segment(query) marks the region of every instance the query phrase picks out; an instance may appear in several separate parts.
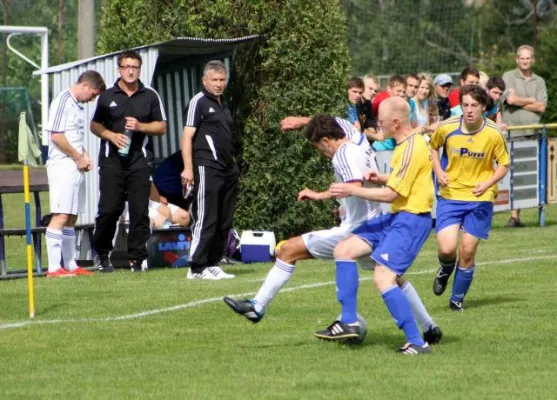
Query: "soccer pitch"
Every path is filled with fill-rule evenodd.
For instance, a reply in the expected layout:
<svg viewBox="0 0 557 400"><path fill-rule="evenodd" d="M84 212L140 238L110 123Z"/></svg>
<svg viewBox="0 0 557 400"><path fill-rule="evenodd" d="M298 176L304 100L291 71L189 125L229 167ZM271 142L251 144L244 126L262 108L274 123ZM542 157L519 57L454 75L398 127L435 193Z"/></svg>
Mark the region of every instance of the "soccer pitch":
<svg viewBox="0 0 557 400"><path fill-rule="evenodd" d="M363 346L352 347L319 341L311 333L328 325L339 312L335 293L333 261L300 262L288 286L270 306L264 319L255 325L233 313L221 300L222 296L255 293L271 264L242 265L229 268L238 278L219 281L186 281L184 269L153 270L141 275L121 270L113 274L61 279L36 279L36 319L31 323L27 318L26 280L0 281L0 366L1 372L0 399L35 398L126 399L130 398L229 399L334 399L358 396L371 399L399 398L406 399L521 399L554 398L557 392L555 338L557 243L557 206L547 209L547 227L536 228L537 210L526 210L523 219L529 227L518 229L503 228L509 215L496 215L490 239L480 245L476 275L462 314L448 310L448 295L434 297L431 288L436 268L436 240L431 236L407 277L420 293L424 303L445 334L432 355L407 357L394 352L405 341L402 333L395 326L372 283L370 271L360 271L359 311L368 321L368 335ZM23 252L18 263L24 265Z"/></svg>

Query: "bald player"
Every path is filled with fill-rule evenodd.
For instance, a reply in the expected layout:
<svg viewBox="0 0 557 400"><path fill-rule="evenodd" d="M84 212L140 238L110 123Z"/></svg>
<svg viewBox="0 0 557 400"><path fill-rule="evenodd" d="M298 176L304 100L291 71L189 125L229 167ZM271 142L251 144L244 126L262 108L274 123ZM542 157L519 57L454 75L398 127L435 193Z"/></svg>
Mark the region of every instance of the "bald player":
<svg viewBox="0 0 557 400"><path fill-rule="evenodd" d="M340 264L352 264L360 257L371 254L371 259L377 263L374 273L374 282L393 318L406 335L406 343L398 351L403 354L410 355L432 353L428 344L421 336L413 316L409 300L397 283L412 264L430 233L432 226L431 212L434 190L432 179L432 159L429 147L422 135L415 133L410 122L410 107L404 98L392 97L385 100L379 107L378 125L383 131L386 137L391 137L396 143L391 163L391 175L369 172L365 178L371 182L385 185L380 188L370 188L342 183L333 183L330 188L331 195L336 198L355 196L372 201L386 202L392 204L390 213L367 221L354 230L352 236L340 242L335 248L334 255L338 269ZM338 331L346 328L338 320L326 329L315 333L317 337L327 340L338 340ZM343 304L343 313L348 311L344 309L351 304Z"/></svg>

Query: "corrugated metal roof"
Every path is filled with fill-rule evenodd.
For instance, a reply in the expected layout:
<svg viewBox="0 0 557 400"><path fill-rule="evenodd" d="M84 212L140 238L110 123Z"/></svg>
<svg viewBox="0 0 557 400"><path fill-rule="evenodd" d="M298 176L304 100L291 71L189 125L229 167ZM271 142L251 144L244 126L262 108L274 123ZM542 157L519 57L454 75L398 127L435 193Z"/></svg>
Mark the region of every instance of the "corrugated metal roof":
<svg viewBox="0 0 557 400"><path fill-rule="evenodd" d="M183 126L182 113L184 106L199 89L203 67L209 56L222 58L230 72L235 44L256 39L260 36L255 35L234 39L216 39L180 38L135 48L141 56L143 61L140 78L144 84L155 87L160 95L167 113L167 134L161 137L152 137L156 158L165 157L180 148L180 140ZM71 86L76 82L80 74L88 70L95 70L103 76L107 87L111 87L119 76L117 68L117 58L120 52L108 54L51 67L43 71L36 71L35 74L47 73L52 75L53 91L54 95ZM85 175L86 192L85 211L79 218L80 223L94 223L99 196L99 177L97 168ZM84 105L86 132L84 139L84 146L96 166L98 162L100 140L87 129L96 107L96 100Z"/></svg>
<svg viewBox="0 0 557 400"><path fill-rule="evenodd" d="M222 39L212 39L189 37L183 37L133 48L133 50L145 50L151 48L157 48L159 56L167 56L178 55L182 56L186 54L191 56L195 55L212 54L223 51L229 50L235 45L239 43L257 39L262 36L256 35L252 35L238 38ZM88 64L118 55L121 51L115 52L50 67L43 70L34 71L32 75L51 74L73 68L84 64Z"/></svg>

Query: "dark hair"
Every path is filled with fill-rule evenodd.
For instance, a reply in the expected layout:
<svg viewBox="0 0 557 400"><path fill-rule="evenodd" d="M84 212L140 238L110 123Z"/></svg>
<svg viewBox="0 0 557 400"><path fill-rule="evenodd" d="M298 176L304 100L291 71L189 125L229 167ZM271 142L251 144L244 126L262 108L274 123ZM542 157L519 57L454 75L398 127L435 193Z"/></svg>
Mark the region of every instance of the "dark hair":
<svg viewBox="0 0 557 400"><path fill-rule="evenodd" d="M135 59L139 61L141 67L142 63L142 59L139 53L133 50L124 50L118 55L117 62L118 66L122 66L121 65L122 60L126 58Z"/></svg>
<svg viewBox="0 0 557 400"><path fill-rule="evenodd" d="M460 79L463 81L465 81L468 75L472 75L478 78L479 79L480 78L480 74L478 70L472 67L467 67L462 71L460 75Z"/></svg>
<svg viewBox="0 0 557 400"><path fill-rule="evenodd" d="M77 83L85 82L93 89L97 89L102 92L106 90L106 85L104 81L102 76L97 72L92 70L89 70L82 73L78 78Z"/></svg>
<svg viewBox="0 0 557 400"><path fill-rule="evenodd" d="M459 100L462 105L462 100L465 95L471 96L474 100L479 102L481 105L486 106L488 105L490 96L487 94L486 90L481 87L477 85L465 85L460 88Z"/></svg>
<svg viewBox="0 0 557 400"><path fill-rule="evenodd" d="M364 82L361 78L357 77L353 77L348 80L347 85L348 89L355 88L359 88L363 90L364 90L365 87Z"/></svg>
<svg viewBox="0 0 557 400"><path fill-rule="evenodd" d="M488 90L495 88L495 87L499 89L504 92L506 88L506 85L504 81L501 77L493 77L488 80L486 86Z"/></svg>
<svg viewBox="0 0 557 400"><path fill-rule="evenodd" d="M413 73L409 73L404 76L405 82L410 78L420 81L420 77L417 74Z"/></svg>
<svg viewBox="0 0 557 400"><path fill-rule="evenodd" d="M407 86L406 81L404 77L400 75L394 75L390 77L387 83L387 85L391 88L392 88L398 84L402 85L405 87Z"/></svg>
<svg viewBox="0 0 557 400"><path fill-rule="evenodd" d="M307 126L305 134L308 140L313 143L319 142L323 138L327 138L339 140L345 138L346 136L343 130L337 122L335 118L329 115L321 114L313 117Z"/></svg>

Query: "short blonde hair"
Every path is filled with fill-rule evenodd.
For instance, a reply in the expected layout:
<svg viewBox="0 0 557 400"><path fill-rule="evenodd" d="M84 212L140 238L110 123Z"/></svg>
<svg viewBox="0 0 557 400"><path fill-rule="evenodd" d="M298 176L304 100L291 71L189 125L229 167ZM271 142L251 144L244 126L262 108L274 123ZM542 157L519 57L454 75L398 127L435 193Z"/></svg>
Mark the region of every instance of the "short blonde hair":
<svg viewBox="0 0 557 400"><path fill-rule="evenodd" d="M488 81L489 81L489 76L483 71L479 71L480 76L479 81L479 85L485 89Z"/></svg>
<svg viewBox="0 0 557 400"><path fill-rule="evenodd" d="M517 50L517 57L518 57L521 50L528 50L531 54L533 58L535 54L534 48L532 46L528 45L521 45Z"/></svg>
<svg viewBox="0 0 557 400"><path fill-rule="evenodd" d="M378 84L380 84L380 82L379 78L375 75L371 73L369 73L364 76L361 78L365 81L366 80L371 80Z"/></svg>

